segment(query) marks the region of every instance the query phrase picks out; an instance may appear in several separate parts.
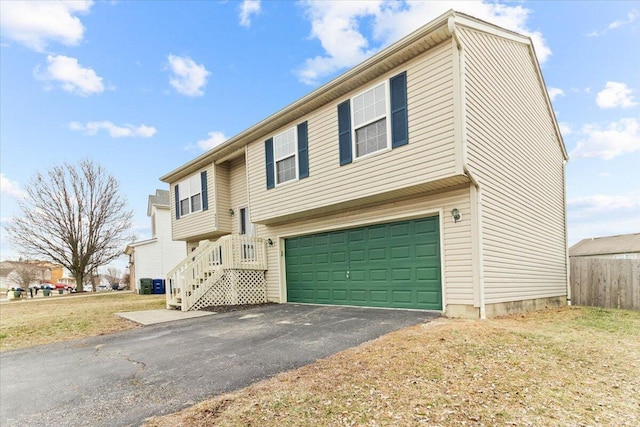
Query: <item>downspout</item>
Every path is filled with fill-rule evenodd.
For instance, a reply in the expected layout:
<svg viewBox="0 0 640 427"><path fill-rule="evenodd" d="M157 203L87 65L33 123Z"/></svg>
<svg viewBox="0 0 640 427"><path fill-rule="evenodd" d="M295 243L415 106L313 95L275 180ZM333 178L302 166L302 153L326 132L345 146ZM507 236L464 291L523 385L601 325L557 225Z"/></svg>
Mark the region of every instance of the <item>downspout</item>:
<svg viewBox="0 0 640 427"><path fill-rule="evenodd" d="M567 207L566 209L567 202L566 179L566 168L567 162L565 159L563 162L563 200L565 208L564 211L564 221L565 243L565 254L566 270L567 292L567 305L572 306L571 282L570 277L570 262L568 246L568 232Z"/></svg>
<svg viewBox="0 0 640 427"><path fill-rule="evenodd" d="M465 51L456 31L455 22L455 15L448 18L448 30L455 42L459 52L459 64L460 96L461 98L458 104L461 110L459 116L461 121L462 167L464 173L469 179L476 190L476 210L477 214L476 223L476 230L478 253L478 276L480 319L486 319L485 295L484 276L483 251L482 222L483 215L482 210L482 194L480 185L469 168L467 162L467 141L466 110L465 95L466 91L465 80Z"/></svg>

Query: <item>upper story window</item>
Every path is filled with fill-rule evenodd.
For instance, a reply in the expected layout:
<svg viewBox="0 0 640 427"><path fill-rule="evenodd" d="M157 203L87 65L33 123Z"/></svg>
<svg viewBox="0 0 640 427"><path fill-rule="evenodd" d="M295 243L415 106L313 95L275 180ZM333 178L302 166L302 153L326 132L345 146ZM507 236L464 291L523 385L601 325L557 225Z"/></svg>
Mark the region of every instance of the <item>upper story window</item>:
<svg viewBox="0 0 640 427"><path fill-rule="evenodd" d="M200 211L207 210L208 205L207 192L207 174L204 170L203 172L195 174L184 180L178 183L175 187L176 215L176 219L189 214Z"/></svg>
<svg viewBox="0 0 640 427"><path fill-rule="evenodd" d="M351 98L344 101L337 106L338 118L338 133L340 166L352 163L354 154L358 158L386 149L399 147L408 144L407 78L405 71Z"/></svg>
<svg viewBox="0 0 640 427"><path fill-rule="evenodd" d="M278 184L297 179L297 166L296 159L297 147L296 128L292 128L276 136L274 136L273 141L276 183Z"/></svg>
<svg viewBox="0 0 640 427"><path fill-rule="evenodd" d="M180 197L180 215L184 216L194 212L200 211L202 209L201 180L199 174L198 175L194 175L178 184Z"/></svg>
<svg viewBox="0 0 640 427"><path fill-rule="evenodd" d="M265 157L266 185L267 189L275 188L276 184L281 184L286 182L309 177L308 139L308 126L306 121L305 121L265 141Z"/></svg>
<svg viewBox="0 0 640 427"><path fill-rule="evenodd" d="M356 158L390 147L389 146L387 127L387 106L387 84L384 82L353 98L352 102L353 106L353 118L355 138L355 146Z"/></svg>

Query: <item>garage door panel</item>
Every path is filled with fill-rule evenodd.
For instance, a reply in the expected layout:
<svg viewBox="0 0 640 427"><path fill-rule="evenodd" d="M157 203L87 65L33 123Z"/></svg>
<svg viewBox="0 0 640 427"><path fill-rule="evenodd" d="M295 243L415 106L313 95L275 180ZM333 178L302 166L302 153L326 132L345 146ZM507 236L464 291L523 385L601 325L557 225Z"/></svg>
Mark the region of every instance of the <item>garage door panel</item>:
<svg viewBox="0 0 640 427"><path fill-rule="evenodd" d="M331 289L327 288L318 288L316 291L316 299L320 300L329 301L331 300Z"/></svg>
<svg viewBox="0 0 640 427"><path fill-rule="evenodd" d="M330 272L326 271L320 271L315 273L315 280L318 282L328 282L330 279Z"/></svg>
<svg viewBox="0 0 640 427"><path fill-rule="evenodd" d="M412 292L410 291L392 291L391 293L392 299L392 303L397 304L403 304L408 305L412 304Z"/></svg>
<svg viewBox="0 0 640 427"><path fill-rule="evenodd" d="M347 258L347 254L346 251L335 251L337 252L332 252L330 256L331 261L332 265L334 263L342 263L346 262Z"/></svg>
<svg viewBox="0 0 640 427"><path fill-rule="evenodd" d="M390 237L398 238L399 237L406 237L410 235L411 230L410 223L404 222L405 223L392 224L390 227Z"/></svg>
<svg viewBox="0 0 640 427"><path fill-rule="evenodd" d="M368 238L369 242L374 243L378 240L383 240L387 239L387 229L385 225L381 225L379 226L372 226L368 228Z"/></svg>
<svg viewBox="0 0 640 427"><path fill-rule="evenodd" d="M416 269L416 276L417 280L424 280L431 281L439 279L439 268L435 267L420 267Z"/></svg>
<svg viewBox="0 0 640 427"><path fill-rule="evenodd" d="M415 246L416 253L416 257L421 258L429 258L436 257L439 252L439 245L435 243L431 243L429 244L420 244Z"/></svg>
<svg viewBox="0 0 640 427"><path fill-rule="evenodd" d="M370 301L373 303L384 304L386 305L389 301L389 296L390 292L387 290L371 290L370 293Z"/></svg>
<svg viewBox="0 0 640 427"><path fill-rule="evenodd" d="M350 262L364 261L365 259L365 250L363 249L359 249L357 250L351 250L349 253L349 258Z"/></svg>
<svg viewBox="0 0 640 427"><path fill-rule="evenodd" d="M440 293L436 292L420 291L418 291L418 301L420 304L427 305L431 305L439 303L440 299L441 298Z"/></svg>
<svg viewBox="0 0 640 427"><path fill-rule="evenodd" d="M292 302L303 302L404 308L441 309L441 292L438 217L376 225L285 240L285 261L287 280L288 300Z"/></svg>
<svg viewBox="0 0 640 427"><path fill-rule="evenodd" d="M387 253L386 248L373 248L368 251L368 257L369 261L374 262L384 260L387 258Z"/></svg>
<svg viewBox="0 0 640 427"><path fill-rule="evenodd" d="M387 282L389 277L389 273L387 269L371 269L373 270L369 270L369 277L370 281L374 283L377 282Z"/></svg>
<svg viewBox="0 0 640 427"><path fill-rule="evenodd" d="M332 297L332 301L330 302L337 303L346 303L347 301L347 291L345 290L337 290L333 289L331 293Z"/></svg>

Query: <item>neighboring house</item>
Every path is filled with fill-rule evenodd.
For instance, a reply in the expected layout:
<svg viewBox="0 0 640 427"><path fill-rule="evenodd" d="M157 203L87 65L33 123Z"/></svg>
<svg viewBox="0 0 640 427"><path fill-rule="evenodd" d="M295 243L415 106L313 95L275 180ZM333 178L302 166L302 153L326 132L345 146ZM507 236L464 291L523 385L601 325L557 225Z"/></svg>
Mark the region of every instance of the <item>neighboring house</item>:
<svg viewBox="0 0 640 427"><path fill-rule="evenodd" d="M32 277L30 285L34 285L44 283L57 283L63 275L64 268L60 265L44 261L34 260L21 260L17 261L4 261L0 262L0 288L11 288L21 281L17 278L21 275Z"/></svg>
<svg viewBox="0 0 640 427"><path fill-rule="evenodd" d="M584 239L569 248L569 256L572 258L597 258L620 259L640 259L640 233Z"/></svg>
<svg viewBox="0 0 640 427"><path fill-rule="evenodd" d="M156 195L149 195L147 215L151 218L152 238L147 240L132 243L126 247L124 253L129 255L129 261L130 283L131 289L140 290L140 278L164 279L170 270L186 257L186 244L181 241L173 241L171 235L171 220L169 191L165 190L156 190Z"/></svg>
<svg viewBox="0 0 640 427"><path fill-rule="evenodd" d="M267 301L348 305L436 310L453 317L482 318L543 307L567 304L567 265L564 173L567 154L533 48L531 39L463 14L450 11L295 102L161 178L170 185L173 239L186 242L192 252L169 276L174 291L167 295L169 306L190 310L221 301L224 291L239 303L238 294L265 286Z"/></svg>

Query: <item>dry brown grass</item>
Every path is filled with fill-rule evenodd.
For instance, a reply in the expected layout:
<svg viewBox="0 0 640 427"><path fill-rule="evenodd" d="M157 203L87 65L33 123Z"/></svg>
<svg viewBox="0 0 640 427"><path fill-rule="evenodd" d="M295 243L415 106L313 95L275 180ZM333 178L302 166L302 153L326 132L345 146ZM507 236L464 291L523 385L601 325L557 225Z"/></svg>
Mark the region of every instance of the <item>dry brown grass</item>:
<svg viewBox="0 0 640 427"><path fill-rule="evenodd" d="M522 426L640 426L640 312L584 308L562 308L485 321L470 321L443 319L399 331L296 370L288 372L238 391L206 401L178 413L153 419L148 423L149 427L182 426Z"/></svg>
<svg viewBox="0 0 640 427"><path fill-rule="evenodd" d="M110 292L103 294L90 294L57 296L44 299L8 302L0 304L0 351L8 350L110 333L137 327L136 323L113 314L119 312L159 309L165 307L165 295L139 295L129 292Z"/></svg>

